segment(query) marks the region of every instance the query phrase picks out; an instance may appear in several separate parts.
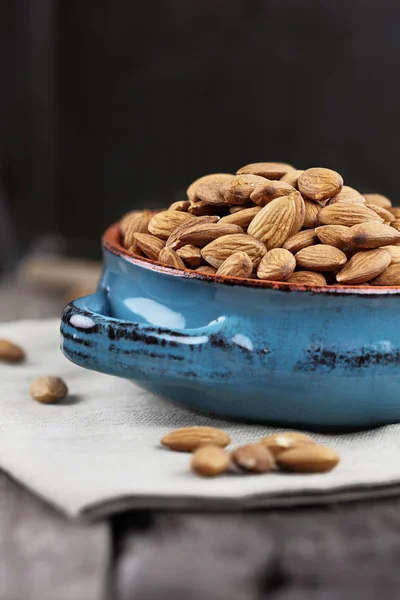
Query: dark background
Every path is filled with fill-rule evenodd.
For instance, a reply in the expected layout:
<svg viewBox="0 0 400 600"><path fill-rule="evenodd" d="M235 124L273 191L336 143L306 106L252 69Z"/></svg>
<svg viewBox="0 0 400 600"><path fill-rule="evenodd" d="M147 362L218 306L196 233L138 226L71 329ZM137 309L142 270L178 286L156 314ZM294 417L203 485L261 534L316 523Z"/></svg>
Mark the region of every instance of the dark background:
<svg viewBox="0 0 400 600"><path fill-rule="evenodd" d="M327 166L340 171L347 183L363 191L380 191L400 205L398 167L400 84L400 3L393 0L222 0L143 2L112 0L0 0L0 162L8 209L8 229L14 228L20 253L27 249L33 238L53 232L69 241L68 252L96 257L101 231L131 207L164 206L182 197L190 181L206 172L234 171L244 163L262 160L281 160L300 167Z"/></svg>

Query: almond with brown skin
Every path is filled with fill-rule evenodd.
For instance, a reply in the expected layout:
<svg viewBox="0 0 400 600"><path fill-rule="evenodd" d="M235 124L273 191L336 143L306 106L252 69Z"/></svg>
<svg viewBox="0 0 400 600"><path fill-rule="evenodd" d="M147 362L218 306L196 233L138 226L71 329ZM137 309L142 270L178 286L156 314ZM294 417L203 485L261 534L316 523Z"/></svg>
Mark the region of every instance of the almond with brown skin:
<svg viewBox="0 0 400 600"><path fill-rule="evenodd" d="M225 450L217 446L206 446L197 449L194 453L191 460L191 470L196 474L205 477L215 477L227 471L231 464L231 458Z"/></svg>
<svg viewBox="0 0 400 600"><path fill-rule="evenodd" d="M65 383L60 377L48 376L46 377L41 377L32 382L29 388L29 391L32 398L41 403L49 404L50 403L55 403L65 398L68 394L68 389Z"/></svg>
<svg viewBox="0 0 400 600"><path fill-rule="evenodd" d="M348 248L365 249L371 249L378 248L382 246L394 244L400 241L400 232L388 225L375 222L365 222L348 228L342 235L342 239L344 243Z"/></svg>
<svg viewBox="0 0 400 600"><path fill-rule="evenodd" d="M25 352L21 347L14 343L9 340L1 338L0 341L0 361L12 363L19 363L25 361Z"/></svg>
<svg viewBox="0 0 400 600"><path fill-rule="evenodd" d="M218 269L216 274L222 276L247 278L251 276L253 269L253 264L249 256L244 252L236 252L230 256L222 263Z"/></svg>
<svg viewBox="0 0 400 600"><path fill-rule="evenodd" d="M280 180L265 180L262 184L257 186L251 194L250 198L253 202L259 206L264 206L274 199L279 197L288 195L291 193L296 191L294 187L287 183L283 182Z"/></svg>
<svg viewBox="0 0 400 600"><path fill-rule="evenodd" d="M253 236L244 234L234 234L220 237L216 239L204 247L201 252L205 261L217 268L230 256L236 252L246 252L256 268L267 250L264 244Z"/></svg>
<svg viewBox="0 0 400 600"><path fill-rule="evenodd" d="M161 251L165 245L165 241L160 239L157 237L150 234L144 234L136 233L134 236L136 243L138 247L146 256L152 260L156 261ZM135 252L131 248L130 251Z"/></svg>
<svg viewBox="0 0 400 600"><path fill-rule="evenodd" d="M205 275L212 275L216 274L216 270L218 270L210 265L201 265L201 266L195 269L195 271L201 273Z"/></svg>
<svg viewBox="0 0 400 600"><path fill-rule="evenodd" d="M222 206L212 205L200 200L192 203L191 201L187 212L194 216L201 216L220 215L225 208Z"/></svg>
<svg viewBox="0 0 400 600"><path fill-rule="evenodd" d="M296 253L295 258L298 267L314 271L333 271L339 268L346 263L347 259L346 255L339 249L333 246L321 244L317 244L303 249Z"/></svg>
<svg viewBox="0 0 400 600"><path fill-rule="evenodd" d="M212 427L204 426L194 426L174 430L166 435L161 440L161 444L171 449L176 451L191 452L202 446L209 445L224 447L228 445L231 441L230 437L223 430Z"/></svg>
<svg viewBox="0 0 400 600"><path fill-rule="evenodd" d="M186 268L185 264L182 259L178 256L176 252L170 248L163 248L160 252L158 258L158 262L173 267L177 269L184 269Z"/></svg>
<svg viewBox="0 0 400 600"><path fill-rule="evenodd" d="M362 204L345 202L339 202L323 207L318 214L318 223L321 225L343 225L349 227L363 222L376 221L383 223L383 219L373 211Z"/></svg>
<svg viewBox="0 0 400 600"><path fill-rule="evenodd" d="M209 181L198 184L196 188L196 197L200 200L208 204L213 205L220 206L227 205L229 206L230 202L227 202L220 192L221 182L215 181Z"/></svg>
<svg viewBox="0 0 400 600"><path fill-rule="evenodd" d="M305 212L304 223L304 228L315 228L318 223L318 214L322 207L320 203L309 201L311 200L304 199Z"/></svg>
<svg viewBox="0 0 400 600"><path fill-rule="evenodd" d="M322 286L326 286L327 282L324 276L320 273L309 271L295 271L287 280L288 283L294 283L303 285Z"/></svg>
<svg viewBox="0 0 400 600"><path fill-rule="evenodd" d="M264 162L254 163L246 165L240 168L237 172L237 174L252 174L267 178L271 180L275 180L279 179L289 172L296 169L292 166L286 163Z"/></svg>
<svg viewBox="0 0 400 600"><path fill-rule="evenodd" d="M353 202L358 203L365 204L365 198L358 191L351 187L344 185L342 189L339 194L335 196L330 198L329 203L330 204L338 202Z"/></svg>
<svg viewBox="0 0 400 600"><path fill-rule="evenodd" d="M187 189L187 195L189 200L195 200L197 195L196 192L197 186L202 183L215 182L220 184L233 176L233 174L219 173L215 173L211 174L205 175L197 179L193 182L190 185Z"/></svg>
<svg viewBox="0 0 400 600"><path fill-rule="evenodd" d="M285 249L281 248L275 248L266 253L259 264L257 271L257 275L259 279L274 281L286 281L292 274L296 266L296 261L292 253Z"/></svg>
<svg viewBox="0 0 400 600"><path fill-rule="evenodd" d="M187 228L179 234L179 237L171 242L169 238L167 242L167 247L170 247L176 250L185 245L193 245L198 247L202 247L206 245L220 237L236 234L243 234L243 229L237 225L229 224L222 224L218 223L197 223Z"/></svg>
<svg viewBox="0 0 400 600"><path fill-rule="evenodd" d="M123 235L123 244L126 249L136 246L134 235L137 233L148 233L148 225L153 216L152 212L148 210L143 211L135 211L125 216L121 222L121 228Z"/></svg>
<svg viewBox="0 0 400 600"><path fill-rule="evenodd" d="M377 286L400 286L400 262L392 264L386 269L375 279L371 283L372 285Z"/></svg>
<svg viewBox="0 0 400 600"><path fill-rule="evenodd" d="M307 444L315 444L314 440L311 436L301 433L288 431L290 432L283 432L270 435L262 438L259 442L260 444L265 446L272 454L275 457L279 456L282 452Z"/></svg>
<svg viewBox="0 0 400 600"><path fill-rule="evenodd" d="M349 259L348 263L336 274L336 280L342 284L356 284L368 282L377 277L388 267L391 261L391 254L386 250L380 249L363 251L357 253Z"/></svg>
<svg viewBox="0 0 400 600"><path fill-rule="evenodd" d="M260 212L261 208L260 206L253 206L255 207L245 209L228 215L221 218L220 224L234 224L246 229L255 216Z"/></svg>
<svg viewBox="0 0 400 600"><path fill-rule="evenodd" d="M255 237L263 242L268 250L274 248L281 247L291 233L297 216L296 212L297 208L295 201L291 195L277 198L265 206L254 218L251 222L248 228L248 234Z"/></svg>
<svg viewBox="0 0 400 600"><path fill-rule="evenodd" d="M332 449L314 444L306 444L283 452L278 455L277 462L280 468L288 471L302 473L322 473L330 471L339 463L340 459L339 455Z"/></svg>
<svg viewBox="0 0 400 600"><path fill-rule="evenodd" d="M304 173L304 170L291 170L293 171L289 171L279 180L282 182L288 183L289 184L295 188L298 189L298 180L300 176Z"/></svg>
<svg viewBox="0 0 400 600"><path fill-rule="evenodd" d="M364 197L367 203L373 204L389 210L391 210L392 204L390 200L385 196L380 194L363 194Z"/></svg>
<svg viewBox="0 0 400 600"><path fill-rule="evenodd" d="M391 214L393 214L395 220L399 219L400 217L400 207L395 206L391 208L390 209Z"/></svg>
<svg viewBox="0 0 400 600"><path fill-rule="evenodd" d="M168 239L166 245L175 249L184 245L179 243L181 234L189 229L195 225L204 225L210 223L217 223L220 219L220 217L216 215L205 215L198 217L192 217L192 219L185 222L175 229Z"/></svg>
<svg viewBox="0 0 400 600"><path fill-rule="evenodd" d="M315 232L318 238L321 243L329 245L334 246L342 250L346 250L346 245L344 241L343 242L343 237L350 228L345 226L339 225L326 225L324 226L320 226L315 229Z"/></svg>
<svg viewBox="0 0 400 600"><path fill-rule="evenodd" d="M338 195L342 189L343 185L343 180L340 174L330 169L316 167L308 169L298 178L298 188L302 195L307 198L314 201L320 201Z"/></svg>
<svg viewBox="0 0 400 600"><path fill-rule="evenodd" d="M391 255L391 261L390 266L394 264L396 264L400 263L400 246L394 245L388 245L386 246L382 246L382 249L384 249L388 251Z"/></svg>
<svg viewBox="0 0 400 600"><path fill-rule="evenodd" d="M295 218L290 235L293 235L299 232L302 228L304 224L305 218L305 204L300 192L296 191L289 195L295 200L296 214Z"/></svg>
<svg viewBox="0 0 400 600"><path fill-rule="evenodd" d="M232 453L232 458L236 466L243 471L255 473L265 473L273 471L275 467L275 460L268 448L258 443L244 445L236 449Z"/></svg>
<svg viewBox="0 0 400 600"><path fill-rule="evenodd" d="M293 253L293 254L306 247L319 243L319 240L316 234L314 229L306 229L299 232L294 235L290 236L283 245L282 248L286 249Z"/></svg>
<svg viewBox="0 0 400 600"><path fill-rule="evenodd" d="M191 269L195 269L201 265L202 259L200 249L193 245L188 244L182 247L177 250L176 253L183 261L187 267Z"/></svg>
<svg viewBox="0 0 400 600"><path fill-rule="evenodd" d="M187 213L173 210L167 210L156 214L151 219L148 225L148 232L156 236L161 239L167 240L175 229L177 229L180 225L193 219L193 216Z"/></svg>
<svg viewBox="0 0 400 600"><path fill-rule="evenodd" d="M257 186L263 185L268 181L264 178L251 174L246 174L242 175L237 175L222 183L219 190L227 204L241 205L249 203L250 196Z"/></svg>
<svg viewBox="0 0 400 600"><path fill-rule="evenodd" d="M384 221L389 223L394 220L394 215L388 210L380 206L368 203L366 206L378 214Z"/></svg>
<svg viewBox="0 0 400 600"><path fill-rule="evenodd" d="M175 210L183 212L187 212L189 208L190 204L190 201L186 200L181 200L183 201L177 201L173 203L169 206L168 210Z"/></svg>

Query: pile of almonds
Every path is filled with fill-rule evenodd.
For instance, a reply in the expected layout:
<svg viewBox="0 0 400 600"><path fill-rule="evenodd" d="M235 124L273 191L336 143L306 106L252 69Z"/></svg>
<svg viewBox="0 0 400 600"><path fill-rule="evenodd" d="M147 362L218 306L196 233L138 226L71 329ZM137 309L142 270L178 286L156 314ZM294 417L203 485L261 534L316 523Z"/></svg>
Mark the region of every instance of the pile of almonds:
<svg viewBox="0 0 400 600"><path fill-rule="evenodd" d="M121 221L122 243L126 249L136 255L143 256L176 269L190 269L204 274L294 283L317 286L358 284L387 286L400 285L400 207L393 207L389 199L379 194L363 194L344 184L340 174L327 168L312 168L302 171L287 164L266 162L249 164L239 169L236 175L221 173L206 175L193 182L187 189L187 200L175 202L166 210L155 214L148 210L128 213Z"/></svg>
<svg viewBox="0 0 400 600"><path fill-rule="evenodd" d="M193 452L190 465L193 472L204 477L212 477L227 472L233 465L241 471L261 474L274 471L278 468L285 471L301 473L323 473L332 470L339 462L339 457L335 451L329 448L319 445L308 435L296 432L286 432L270 435L262 438L256 443L252 443L241 446L229 453L224 448L230 444L231 440L227 433L222 430L211 427L187 427L173 431L162 438L161 444L174 451L187 452Z"/></svg>

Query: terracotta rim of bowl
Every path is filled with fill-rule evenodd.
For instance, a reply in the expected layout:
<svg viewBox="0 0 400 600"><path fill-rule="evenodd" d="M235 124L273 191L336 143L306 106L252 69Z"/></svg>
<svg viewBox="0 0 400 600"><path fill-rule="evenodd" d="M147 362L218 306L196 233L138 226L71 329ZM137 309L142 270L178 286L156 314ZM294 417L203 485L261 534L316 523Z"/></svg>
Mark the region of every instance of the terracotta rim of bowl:
<svg viewBox="0 0 400 600"><path fill-rule="evenodd" d="M316 286L301 284L282 282L277 282L255 279L248 279L204 274L191 270L180 270L173 267L165 266L157 262L147 258L136 255L130 252L121 245L121 233L119 223L117 222L109 227L105 232L102 241L104 248L113 254L120 257L129 262L150 270L186 279L193 279L233 286L271 289L290 292L294 291L319 293L341 295L360 295L364 296L379 295L396 295L400 294L400 286L347 286L341 285L333 286Z"/></svg>

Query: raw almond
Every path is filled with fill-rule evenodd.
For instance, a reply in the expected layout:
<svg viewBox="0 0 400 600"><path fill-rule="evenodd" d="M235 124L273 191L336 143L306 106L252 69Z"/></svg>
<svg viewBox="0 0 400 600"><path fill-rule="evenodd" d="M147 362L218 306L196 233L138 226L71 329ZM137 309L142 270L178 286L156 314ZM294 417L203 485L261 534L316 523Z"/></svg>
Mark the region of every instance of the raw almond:
<svg viewBox="0 0 400 600"><path fill-rule="evenodd" d="M231 464L231 458L227 452L224 449L217 446L206 446L197 449L194 453L191 460L191 470L198 475L205 477L213 477L221 474L227 471Z"/></svg>
<svg viewBox="0 0 400 600"><path fill-rule="evenodd" d="M322 244L318 244L303 249L296 253L295 257L298 268L299 267L315 271L332 271L337 269L346 263L347 259L346 255L339 249L333 246Z"/></svg>
<svg viewBox="0 0 400 600"><path fill-rule="evenodd" d="M290 236L283 245L282 248L286 249L293 253L295 253L304 248L315 244L319 242L318 238L314 229L306 229L299 232L294 235Z"/></svg>
<svg viewBox="0 0 400 600"><path fill-rule="evenodd" d="M244 252L248 254L254 266L258 266L259 262L266 252L266 248L264 244L253 236L244 234L234 234L220 237L207 245L202 249L201 253L205 261L217 268L230 256L236 252Z"/></svg>
<svg viewBox="0 0 400 600"><path fill-rule="evenodd" d="M201 273L205 275L212 275L216 274L216 270L218 270L210 265L201 265L201 266L195 269L195 271Z"/></svg>
<svg viewBox="0 0 400 600"><path fill-rule="evenodd" d="M392 264L386 269L375 279L371 283L377 286L396 286L400 285L400 263L397 263Z"/></svg>
<svg viewBox="0 0 400 600"><path fill-rule="evenodd" d="M391 222L391 226L397 230L400 231L400 218L398 219L396 219Z"/></svg>
<svg viewBox="0 0 400 600"><path fill-rule="evenodd" d="M249 256L244 252L236 252L227 258L220 266L217 271L216 275L226 276L248 278L252 274L253 268L253 264Z"/></svg>
<svg viewBox="0 0 400 600"><path fill-rule="evenodd" d="M281 248L275 248L266 253L258 266L257 275L259 279L274 281L286 281L292 274L296 266L296 261L292 253L285 249Z"/></svg>
<svg viewBox="0 0 400 600"><path fill-rule="evenodd" d="M136 233L134 236L137 245L142 252L149 258L156 261L161 251L165 245L165 241L158 238L150 234L146 234ZM133 248L129 249L134 252Z"/></svg>
<svg viewBox="0 0 400 600"><path fill-rule="evenodd" d="M177 429L164 436L161 440L161 444L168 447L172 450L188 452L191 452L200 447L206 445L210 445L224 447L228 445L231 441L230 437L222 430L213 427L203 426L196 426L192 427L189 427Z"/></svg>
<svg viewBox="0 0 400 600"><path fill-rule="evenodd" d="M370 281L385 271L391 262L391 255L387 250L379 249L373 250L361 251L352 256L344 267L336 274L336 279L339 283L346 284L356 284Z"/></svg>
<svg viewBox="0 0 400 600"><path fill-rule="evenodd" d="M314 201L320 201L338 195L342 189L343 185L343 180L340 174L330 169L316 167L308 169L301 174L298 180L298 188L302 195L307 198Z"/></svg>
<svg viewBox="0 0 400 600"><path fill-rule="evenodd" d="M292 274L286 281L289 283L293 283L305 285L320 286L324 286L328 284L324 276L320 273L309 271L297 271Z"/></svg>
<svg viewBox="0 0 400 600"><path fill-rule="evenodd" d="M385 196L381 194L363 194L364 197L367 203L370 203L381 207L390 210L392 206L392 204L390 200Z"/></svg>
<svg viewBox="0 0 400 600"><path fill-rule="evenodd" d="M177 201L173 203L169 206L168 210L175 210L183 212L187 212L188 210L190 205L190 201L184 200L182 201Z"/></svg>
<svg viewBox="0 0 400 600"><path fill-rule="evenodd" d="M153 216L148 225L148 232L160 238L166 240L168 239L172 232L185 222L192 220L193 216L187 213L174 210L166 210L168 211L163 211Z"/></svg>
<svg viewBox="0 0 400 600"><path fill-rule="evenodd" d="M311 200L304 199L305 212L304 225L305 228L315 228L318 223L318 214L322 207L320 203L309 201Z"/></svg>
<svg viewBox="0 0 400 600"><path fill-rule="evenodd" d="M246 165L240 168L237 172L237 174L245 174L249 173L267 178L268 179L275 180L279 179L289 172L296 169L292 166L286 163L264 162L254 163Z"/></svg>
<svg viewBox="0 0 400 600"><path fill-rule="evenodd" d="M29 388L29 391L32 398L41 403L55 403L65 398L68 394L68 389L65 383L60 377L48 376L39 378L32 382Z"/></svg>
<svg viewBox="0 0 400 600"><path fill-rule="evenodd" d="M287 183L280 181L273 180L269 181L264 179L264 183L258 185L250 195L250 199L256 204L260 206L264 206L274 199L279 197L288 195L291 193L296 191L294 187Z"/></svg>
<svg viewBox="0 0 400 600"><path fill-rule="evenodd" d="M221 185L219 190L225 201L229 204L240 205L249 203L250 196L257 186L263 185L268 181L264 178L251 174L246 174L242 175L237 175L226 181Z"/></svg>
<svg viewBox="0 0 400 600"><path fill-rule="evenodd" d="M384 249L388 251L391 255L391 261L390 266L394 264L396 264L400 263L400 246L394 245L388 245L386 246L382 246L382 249Z"/></svg>
<svg viewBox="0 0 400 600"><path fill-rule="evenodd" d="M192 219L185 222L175 229L168 239L166 245L175 249L186 244L180 244L180 235L185 231L189 229L195 225L203 225L209 223L215 223L219 221L221 217L214 215L206 215L198 217L192 217Z"/></svg>
<svg viewBox="0 0 400 600"><path fill-rule="evenodd" d="M220 206L227 205L231 202L226 201L220 192L221 182L217 181L209 181L198 184L196 188L196 197L204 202L208 204Z"/></svg>
<svg viewBox="0 0 400 600"><path fill-rule="evenodd" d="M191 202L190 203L188 210L189 213L194 216L219 215L224 207L222 206L212 205L200 200Z"/></svg>
<svg viewBox="0 0 400 600"><path fill-rule="evenodd" d="M353 202L358 203L365 204L365 198L358 191L351 187L344 185L342 189L339 194L329 199L329 204L339 202Z"/></svg>
<svg viewBox="0 0 400 600"><path fill-rule="evenodd" d="M345 245L350 248L367 249L372 249L381 247L381 246L393 244L400 242L400 232L388 225L375 222L365 222L348 228L347 231L342 234L342 239Z"/></svg>
<svg viewBox="0 0 400 600"><path fill-rule="evenodd" d="M296 210L296 214L294 222L291 230L290 235L291 236L299 232L302 228L304 224L305 218L305 204L302 196L299 191L295 191L289 195L295 202Z"/></svg>
<svg viewBox="0 0 400 600"><path fill-rule="evenodd" d="M389 222L389 223L394 220L394 215L388 210L380 206L368 203L366 206L378 214L384 221L385 222Z"/></svg>
<svg viewBox="0 0 400 600"><path fill-rule="evenodd" d="M393 214L395 220L399 219L400 217L400 207L395 206L390 209L391 214Z"/></svg>
<svg viewBox="0 0 400 600"><path fill-rule="evenodd" d="M268 250L274 248L281 247L291 233L296 219L296 204L291 195L277 198L265 206L254 218L251 222L248 228L248 234L255 237L263 242L266 246Z"/></svg>
<svg viewBox="0 0 400 600"><path fill-rule="evenodd" d="M191 269L195 269L201 265L202 259L200 249L192 245L185 245L176 251L177 255L181 258L187 267Z"/></svg>
<svg viewBox="0 0 400 600"><path fill-rule="evenodd" d="M123 233L123 246L128 249L136 244L134 237L135 233L148 233L148 225L153 216L152 212L148 210L140 211L141 212L135 211L125 216L121 222L121 229Z"/></svg>
<svg viewBox="0 0 400 600"><path fill-rule="evenodd" d="M323 207L318 214L318 221L320 225L343 225L349 227L363 222L374 221L383 222L383 219L373 211L362 204L346 202L339 202Z"/></svg>
<svg viewBox="0 0 400 600"><path fill-rule="evenodd" d="M228 215L221 218L220 223L223 224L234 224L246 229L255 216L260 212L261 208L260 206L253 206L255 207L245 209Z"/></svg>
<svg viewBox="0 0 400 600"><path fill-rule="evenodd" d="M218 223L196 223L187 228L180 233L177 239L171 240L172 236L167 242L167 247L171 247L175 250L185 245L193 245L198 247L202 247L206 245L220 237L235 234L242 234L244 230L240 227L232 224L222 224Z"/></svg>
<svg viewBox="0 0 400 600"><path fill-rule="evenodd" d="M298 189L298 180L300 176L304 173L304 170L291 170L286 173L279 181L287 183L293 186L294 188Z"/></svg>
<svg viewBox="0 0 400 600"><path fill-rule="evenodd" d="M263 445L276 457L283 452L306 444L315 444L314 440L311 436L302 433L289 431L270 435L262 438L259 443Z"/></svg>
<svg viewBox="0 0 400 600"><path fill-rule="evenodd" d="M193 182L190 185L187 189L187 195L189 200L196 200L196 190L198 185L202 183L212 182L210 181L216 182L220 184L233 176L232 174L220 173L215 173L213 174L209 174L201 177L197 179Z"/></svg>
<svg viewBox="0 0 400 600"><path fill-rule="evenodd" d="M306 444L293 448L280 453L277 458L278 465L283 469L289 471L303 473L321 473L330 471L339 463L340 459L339 455L332 449L314 444Z"/></svg>
<svg viewBox="0 0 400 600"><path fill-rule="evenodd" d="M328 245L334 246L345 251L346 245L343 240L343 237L350 228L342 225L325 225L316 228L315 231L316 234L321 243Z"/></svg>
<svg viewBox="0 0 400 600"><path fill-rule="evenodd" d="M266 473L275 469L275 461L273 455L268 449L268 448L258 443L244 445L236 449L232 453L232 458L236 466L243 471L257 473Z"/></svg>
<svg viewBox="0 0 400 600"><path fill-rule="evenodd" d="M173 267L177 269L185 269L185 264L182 259L178 256L176 252L170 248L163 248L160 253L158 257L158 262Z"/></svg>
<svg viewBox="0 0 400 600"><path fill-rule="evenodd" d="M25 360L25 352L21 347L14 343L6 339L0 338L0 361L8 362L13 363L19 363Z"/></svg>

